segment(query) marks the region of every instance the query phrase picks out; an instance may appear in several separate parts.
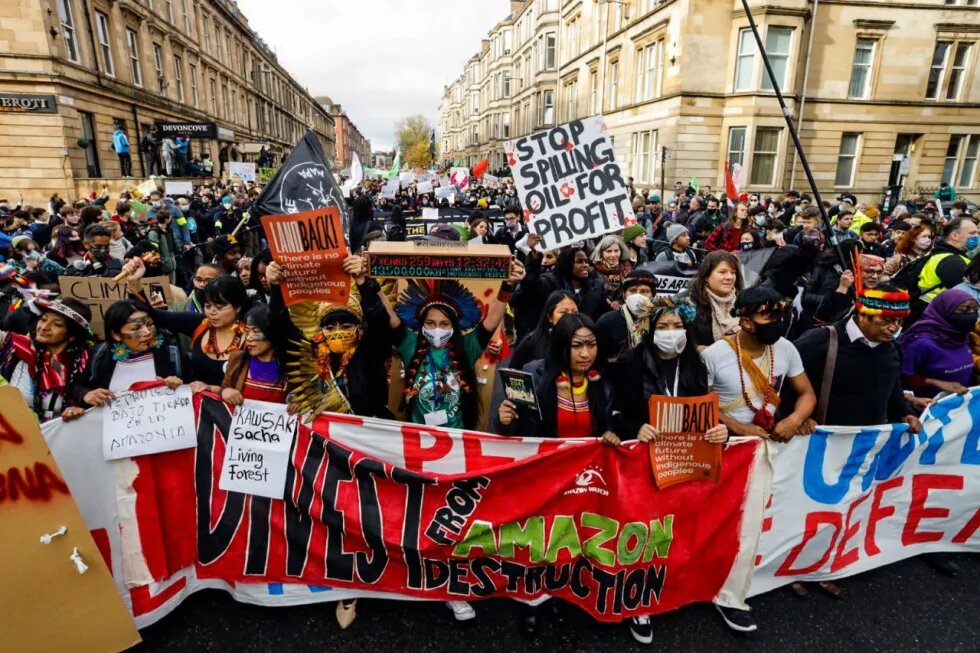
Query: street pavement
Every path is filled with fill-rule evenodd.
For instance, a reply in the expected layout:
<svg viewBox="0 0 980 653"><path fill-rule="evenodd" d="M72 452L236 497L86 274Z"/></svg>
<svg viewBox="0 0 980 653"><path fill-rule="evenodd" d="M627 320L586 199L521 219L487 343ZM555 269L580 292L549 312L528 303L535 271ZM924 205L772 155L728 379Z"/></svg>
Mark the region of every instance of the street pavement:
<svg viewBox="0 0 980 653"><path fill-rule="evenodd" d="M142 631L144 643L131 650L140 652L227 651L236 653L294 651L388 653L431 651L437 653L536 651L586 652L664 650L675 652L742 651L784 653L811 651L830 653L978 652L980 643L980 554L954 555L963 570L956 578L944 578L915 558L840 581L846 596L834 600L812 585L810 598L800 599L785 588L751 600L759 626L758 632L744 636L727 630L712 607L700 603L654 618L655 642L647 647L634 642L625 625L600 624L569 604L561 604L562 622L544 621L536 638L530 641L519 631L519 608L515 602L497 599L476 603L477 620L456 624L449 610L440 603L362 600L358 604L358 618L347 631L340 631L334 616L335 603L269 609L235 602L225 593L212 589L192 596L164 620Z"/></svg>

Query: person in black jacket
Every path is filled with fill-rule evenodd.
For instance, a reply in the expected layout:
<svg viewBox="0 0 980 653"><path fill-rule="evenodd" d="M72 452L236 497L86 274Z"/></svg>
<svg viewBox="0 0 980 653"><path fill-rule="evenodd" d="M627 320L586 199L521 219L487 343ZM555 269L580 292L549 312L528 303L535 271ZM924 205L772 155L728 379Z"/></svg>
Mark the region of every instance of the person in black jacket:
<svg viewBox="0 0 980 653"><path fill-rule="evenodd" d="M363 246L365 236L372 231L384 231L384 225L374 218L374 205L366 195L360 195L353 201L352 219L349 226L349 244L351 253L359 253Z"/></svg>
<svg viewBox="0 0 980 653"><path fill-rule="evenodd" d="M591 269L586 251L580 243L561 250L554 271L541 275L541 262L544 255L536 249L541 240L539 236L532 234L528 241L532 251L527 260L526 276L514 296L515 324L520 338L532 330L537 321L541 307L554 290L565 289L574 295L579 306L579 311L596 320L610 308L605 299L603 283Z"/></svg>
<svg viewBox="0 0 980 653"><path fill-rule="evenodd" d="M571 313L578 313L579 309L573 294L566 290L555 290L548 298L540 313L540 317L537 325L533 331L519 341L514 349L509 362L509 367L520 370L527 364L546 357L551 341L551 335L555 324L564 316Z"/></svg>
<svg viewBox="0 0 980 653"><path fill-rule="evenodd" d="M493 236L493 242L500 244L507 245L513 254L518 255L523 261L523 255L517 248L516 244L524 238L528 232L526 225L520 220L521 214L521 209L516 206L508 206L503 210L504 225L497 229Z"/></svg>

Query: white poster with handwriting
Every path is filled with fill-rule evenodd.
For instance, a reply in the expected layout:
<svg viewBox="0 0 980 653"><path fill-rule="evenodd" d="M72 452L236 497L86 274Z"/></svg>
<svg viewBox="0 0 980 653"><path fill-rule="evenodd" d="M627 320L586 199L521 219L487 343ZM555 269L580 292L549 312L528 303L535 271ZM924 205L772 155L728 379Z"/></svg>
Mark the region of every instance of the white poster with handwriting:
<svg viewBox="0 0 980 653"><path fill-rule="evenodd" d="M121 393L103 412L103 452L106 460L110 460L197 447L197 439L193 410L186 410L193 405L190 386L183 385L174 390L164 387Z"/></svg>
<svg viewBox="0 0 980 653"><path fill-rule="evenodd" d="M235 410L227 440L219 484L219 489L275 499L284 499L286 476L291 448L295 437L297 421L295 416L287 415L286 405L252 400L246 400Z"/></svg>

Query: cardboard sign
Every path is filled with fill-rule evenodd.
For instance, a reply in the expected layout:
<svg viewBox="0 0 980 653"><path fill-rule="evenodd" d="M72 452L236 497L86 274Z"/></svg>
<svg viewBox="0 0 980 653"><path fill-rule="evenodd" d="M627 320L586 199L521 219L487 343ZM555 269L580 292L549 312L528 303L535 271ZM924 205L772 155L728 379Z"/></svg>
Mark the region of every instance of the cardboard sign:
<svg viewBox="0 0 980 653"><path fill-rule="evenodd" d="M419 195L424 194L433 193L433 183L430 181L421 181L417 183L417 192Z"/></svg>
<svg viewBox="0 0 980 653"><path fill-rule="evenodd" d="M487 188L493 189L498 187L499 183L499 177L489 174L485 174L482 178L482 184Z"/></svg>
<svg viewBox="0 0 980 653"><path fill-rule="evenodd" d="M135 187L135 191L142 197L147 197L151 193L158 190L158 185L156 181L152 179L150 179L140 183L140 184Z"/></svg>
<svg viewBox="0 0 980 653"><path fill-rule="evenodd" d="M342 264L349 251L345 242L340 213L337 208L332 206L302 213L261 217L262 226L269 240L269 248L275 261L288 268L288 276L280 285L287 306L306 301L317 301L346 304L349 298L350 276L343 271Z"/></svg>
<svg viewBox="0 0 980 653"><path fill-rule="evenodd" d="M548 130L505 142L504 147L530 230L544 238L544 247L550 250L623 229L637 221L602 117L598 116L564 124Z"/></svg>
<svg viewBox="0 0 980 653"><path fill-rule="evenodd" d="M502 380L505 397L519 407L524 407L534 410L540 417L540 407L536 396L531 373L509 368L500 368L498 372Z"/></svg>
<svg viewBox="0 0 980 653"><path fill-rule="evenodd" d="M296 432L297 417L287 415L287 405L246 399L233 415L218 487L223 490L282 500L285 496L286 474L289 463L289 455Z"/></svg>
<svg viewBox="0 0 980 653"><path fill-rule="evenodd" d="M686 397L651 396L649 401L650 423L660 434L650 445L649 451L656 485L660 490L682 482L701 480L717 482L721 474L722 445L707 442L704 438L706 431L719 423L719 402L717 394L712 393L704 396Z"/></svg>
<svg viewBox="0 0 980 653"><path fill-rule="evenodd" d="M226 170L231 178L237 177L246 182L253 182L257 180L256 166L254 162L225 162Z"/></svg>
<svg viewBox="0 0 980 653"><path fill-rule="evenodd" d="M445 246L421 246L416 242L374 242L368 253L370 275L379 278L395 277L451 279L504 279L508 278L511 255L509 248L503 245L474 245L457 247Z"/></svg>
<svg viewBox="0 0 980 653"><path fill-rule="evenodd" d="M96 544L41 433L35 416L26 405L19 390L9 386L0 388L0 496L0 530L3 534L3 550L0 560L0 608L3 614L3 650L29 653L57 651L123 651L142 640L116 588L100 549ZM86 568L84 574L70 558L76 555ZM41 542L41 535L53 535L47 544Z"/></svg>
<svg viewBox="0 0 980 653"><path fill-rule="evenodd" d="M126 281L116 282L110 277L81 277L59 276L60 290L62 297L72 297L87 305L92 312L91 326L95 334L101 338L105 337L104 328L104 313L112 304L128 297L127 285ZM173 302L173 297L168 276L143 278L144 288L148 290L151 284L158 284L163 287L165 299L170 306Z"/></svg>
<svg viewBox="0 0 980 653"><path fill-rule="evenodd" d="M165 183L165 194L168 196L191 195L193 194L193 184L189 181L175 181L167 180Z"/></svg>
<svg viewBox="0 0 980 653"><path fill-rule="evenodd" d="M181 410L192 406L192 393L189 385L183 385L173 391L165 386L119 394L105 412L103 423L103 453L106 461L168 451L193 448L197 445L194 420L187 417L188 410Z"/></svg>

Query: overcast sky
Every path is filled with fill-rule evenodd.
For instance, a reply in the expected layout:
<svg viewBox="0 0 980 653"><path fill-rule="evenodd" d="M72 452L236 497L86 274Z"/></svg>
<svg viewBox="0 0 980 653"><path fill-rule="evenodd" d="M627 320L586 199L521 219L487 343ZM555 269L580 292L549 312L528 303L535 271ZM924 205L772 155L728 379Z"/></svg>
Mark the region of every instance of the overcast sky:
<svg viewBox="0 0 980 653"><path fill-rule="evenodd" d="M509 13L509 0L281 0L237 0L250 25L276 53L280 64L315 96L327 95L342 106L362 133L372 141L372 149L390 149L395 142L394 123L402 117L422 112L436 126L443 87L461 73L464 62L477 52L489 29Z"/></svg>

